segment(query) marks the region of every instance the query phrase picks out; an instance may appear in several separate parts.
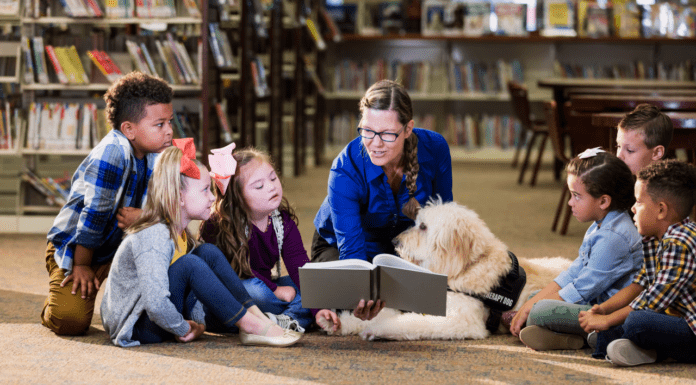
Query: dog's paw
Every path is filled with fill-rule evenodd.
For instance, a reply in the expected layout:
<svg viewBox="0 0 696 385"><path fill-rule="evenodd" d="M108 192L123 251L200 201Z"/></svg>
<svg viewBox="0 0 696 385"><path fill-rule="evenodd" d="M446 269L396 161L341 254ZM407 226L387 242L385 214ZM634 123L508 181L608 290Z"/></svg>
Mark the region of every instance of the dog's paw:
<svg viewBox="0 0 696 385"><path fill-rule="evenodd" d="M333 321L324 317L320 317L317 321L318 326L329 335L338 334L340 334L340 326L335 332L333 329L334 325Z"/></svg>
<svg viewBox="0 0 696 385"><path fill-rule="evenodd" d="M359 333L359 335L363 340L368 341L373 341L377 339L379 339L379 337L372 328L367 328Z"/></svg>

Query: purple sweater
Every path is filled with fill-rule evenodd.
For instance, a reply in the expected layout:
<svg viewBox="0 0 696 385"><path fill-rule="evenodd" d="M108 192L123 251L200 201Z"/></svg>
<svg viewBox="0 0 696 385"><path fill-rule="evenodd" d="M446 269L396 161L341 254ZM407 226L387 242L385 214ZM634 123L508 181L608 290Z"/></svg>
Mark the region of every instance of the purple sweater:
<svg viewBox="0 0 696 385"><path fill-rule="evenodd" d="M277 239L273 226L269 225L265 232L260 231L256 226L252 224L249 242L249 259L251 268L255 276L264 282L274 292L278 286L271 279L271 271L280 258ZM284 228L284 237L282 251L282 258L289 275L296 286L301 290L299 281L298 268L309 262L308 256L303 244L299 230L296 224L286 212L281 212ZM217 218L216 214L206 221L201 232L201 237L205 242L215 244L215 235L218 231Z"/></svg>

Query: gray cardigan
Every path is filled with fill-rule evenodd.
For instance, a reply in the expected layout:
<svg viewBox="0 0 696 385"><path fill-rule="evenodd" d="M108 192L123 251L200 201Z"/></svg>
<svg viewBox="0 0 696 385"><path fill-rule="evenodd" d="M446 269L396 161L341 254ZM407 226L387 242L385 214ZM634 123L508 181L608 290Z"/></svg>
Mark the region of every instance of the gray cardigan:
<svg viewBox="0 0 696 385"><path fill-rule="evenodd" d="M167 227L161 223L126 236L117 251L112 263L106 284L100 310L103 326L115 345L126 347L139 346L139 341L132 340L132 333L134 325L144 311L152 321L163 329L177 336L184 336L189 330L189 325L170 300L168 272L175 248ZM197 302L192 312L192 320L203 324L205 315L201 303Z"/></svg>

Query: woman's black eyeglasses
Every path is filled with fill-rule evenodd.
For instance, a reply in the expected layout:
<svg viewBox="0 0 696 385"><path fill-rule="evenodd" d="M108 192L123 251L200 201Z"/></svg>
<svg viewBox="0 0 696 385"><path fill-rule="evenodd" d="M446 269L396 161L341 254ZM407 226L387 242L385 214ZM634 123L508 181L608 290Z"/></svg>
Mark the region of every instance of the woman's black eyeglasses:
<svg viewBox="0 0 696 385"><path fill-rule="evenodd" d="M358 134L363 138L368 139L372 139L376 136L379 136L382 141L387 142L394 142L398 137L405 127L405 124L400 131L396 133L384 132L379 133L372 130L359 127L357 129Z"/></svg>

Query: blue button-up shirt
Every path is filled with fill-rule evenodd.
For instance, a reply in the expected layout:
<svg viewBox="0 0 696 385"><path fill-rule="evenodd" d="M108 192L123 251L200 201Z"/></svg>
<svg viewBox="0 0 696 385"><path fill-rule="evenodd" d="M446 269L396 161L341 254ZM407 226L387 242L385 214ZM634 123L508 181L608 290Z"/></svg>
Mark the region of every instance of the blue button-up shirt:
<svg viewBox="0 0 696 385"><path fill-rule="evenodd" d="M604 302L623 288L631 283L634 276L640 270L643 259L643 250L642 239L627 211L611 211L600 221L594 222L587 231L579 250L579 255L569 268L558 276L555 281L561 288L559 294L564 301L579 304L595 304Z"/></svg>
<svg viewBox="0 0 696 385"><path fill-rule="evenodd" d="M71 188L67 202L56 217L47 237L56 247L54 258L59 267L68 271L72 270L75 248L78 244L94 250L92 264L104 264L111 261L122 239L123 233L117 226L118 222L116 218L117 210L122 207L143 207L147 191L147 186L158 153L152 153L145 155L146 168L140 170L139 174L131 144L127 138L118 130L111 130L88 155L80 165L73 176Z"/></svg>
<svg viewBox="0 0 696 385"><path fill-rule="evenodd" d="M404 215L401 211L402 207L410 198L404 175L395 199L382 167L373 164L362 144L362 138L358 137L350 142L333 162L328 183L328 193L315 218L314 223L319 234L330 244L338 248L341 259L359 259L371 261L374 256L381 253L394 253L394 247L391 242L394 237L409 227L414 225L414 221ZM417 189L415 197L422 206L430 199L440 197L444 202L453 200L452 189L452 170L450 150L444 137L438 133L424 129L414 128L413 133L419 138L417 155L420 168L417 178Z"/></svg>

